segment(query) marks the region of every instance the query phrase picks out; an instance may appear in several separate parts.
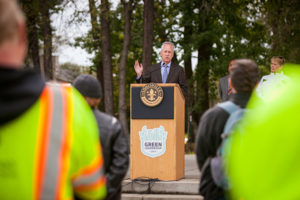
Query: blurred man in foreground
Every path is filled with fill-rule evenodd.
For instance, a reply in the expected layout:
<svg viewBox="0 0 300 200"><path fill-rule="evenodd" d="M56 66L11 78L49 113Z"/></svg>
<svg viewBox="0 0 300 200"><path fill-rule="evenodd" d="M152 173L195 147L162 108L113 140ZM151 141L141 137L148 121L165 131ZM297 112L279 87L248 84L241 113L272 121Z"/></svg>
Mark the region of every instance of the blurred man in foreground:
<svg viewBox="0 0 300 200"><path fill-rule="evenodd" d="M85 199L97 199L104 198L106 194L105 183L105 178L101 172L103 160L101 156L101 149L97 135L97 127L91 111L79 93L68 85L52 84L45 84L40 75L32 71L21 69L27 50L25 19L15 0L0 0L0 129L0 199L72 199L74 193Z"/></svg>
<svg viewBox="0 0 300 200"><path fill-rule="evenodd" d="M211 169L210 164L206 165L210 158L215 157L222 140L221 135L223 133L224 127L230 115L223 107L217 105L205 112L200 121L200 122L197 134L196 145L196 154L197 158L198 166L202 174L201 177L199 190L201 195L206 199L213 200L221 200L225 198L224 190L221 187L217 186L212 177ZM241 108L245 108L251 95L253 90L258 82L259 78L259 72L257 64L251 60L245 59L238 59L234 61L231 69L229 81L231 82L232 86L232 94L230 97L229 101L233 103L233 106L237 106Z"/></svg>
<svg viewBox="0 0 300 200"><path fill-rule="evenodd" d="M99 111L97 108L101 100L102 94L100 82L97 79L90 75L82 74L75 79L73 83L74 87L83 95L89 105L92 109L98 124L100 139L103 151L104 158L105 174L107 181L107 200L117 200L121 199L121 191L122 181L127 172L129 164L129 150L127 138L121 124L119 120L114 117Z"/></svg>

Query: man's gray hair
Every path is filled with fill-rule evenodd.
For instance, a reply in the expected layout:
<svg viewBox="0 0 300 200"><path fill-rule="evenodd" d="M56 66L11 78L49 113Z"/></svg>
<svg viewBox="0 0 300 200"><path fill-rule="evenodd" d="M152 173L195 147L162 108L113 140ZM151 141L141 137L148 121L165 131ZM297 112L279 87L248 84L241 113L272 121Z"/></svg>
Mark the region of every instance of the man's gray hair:
<svg viewBox="0 0 300 200"><path fill-rule="evenodd" d="M162 50L164 45L171 45L174 53L175 45L171 42L167 41L163 43L161 47L161 52Z"/></svg>

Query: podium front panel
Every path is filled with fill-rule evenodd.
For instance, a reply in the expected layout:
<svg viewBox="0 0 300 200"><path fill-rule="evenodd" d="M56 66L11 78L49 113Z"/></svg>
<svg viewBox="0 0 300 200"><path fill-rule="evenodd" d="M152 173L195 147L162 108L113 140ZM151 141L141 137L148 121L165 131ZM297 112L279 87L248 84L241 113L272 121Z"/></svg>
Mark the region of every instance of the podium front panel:
<svg viewBox="0 0 300 200"><path fill-rule="evenodd" d="M141 101L140 96L141 87L132 87L131 90L132 97L131 100L131 105L135 105L135 106L131 108L131 115L132 119L174 119L174 87L162 87L164 95L162 102L157 106L153 107L149 107L147 106Z"/></svg>

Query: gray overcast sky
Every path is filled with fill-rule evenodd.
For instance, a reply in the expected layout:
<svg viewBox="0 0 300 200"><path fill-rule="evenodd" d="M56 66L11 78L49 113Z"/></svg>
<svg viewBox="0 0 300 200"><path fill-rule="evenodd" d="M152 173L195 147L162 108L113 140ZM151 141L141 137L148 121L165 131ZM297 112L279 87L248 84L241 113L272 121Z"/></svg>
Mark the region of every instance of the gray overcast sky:
<svg viewBox="0 0 300 200"><path fill-rule="evenodd" d="M57 45L56 55L58 55L59 60L59 64L62 64L68 62L74 63L80 65L88 66L92 64L91 59L94 55L92 54L88 54L87 51L78 47L76 48L67 44L68 43L73 43L75 38L85 35L91 27L90 22L90 16L87 14L85 17L85 23L76 23L76 22L68 24L74 13L75 8L73 4L69 3L63 10L63 11L59 13L52 16L52 24L56 31L56 35L60 36L64 43ZM82 10L88 11L89 7L88 6L88 0L75 0L77 9ZM197 58L197 52L193 52L193 56L192 63L193 69L195 68L197 61L196 56ZM112 9L114 9L120 1L118 0L110 0L112 3ZM177 48L177 53L179 58L183 52L180 52ZM155 51L159 51L157 48Z"/></svg>
<svg viewBox="0 0 300 200"><path fill-rule="evenodd" d="M57 49L55 54L59 56L59 64L62 64L66 62L69 62L81 65L90 65L92 64L90 59L95 55L92 54L88 54L84 49L72 47L66 43L73 43L75 38L82 36L86 34L90 28L90 16L86 15L84 23L74 23L68 24L68 22L71 19L75 9L74 4L68 3L61 13L52 15L52 24L56 31L56 35L61 36L62 44L57 45ZM88 0L76 0L76 5L79 10L83 10L88 11L89 7L88 6ZM113 4L113 10L119 2L119 0L110 0Z"/></svg>
<svg viewBox="0 0 300 200"><path fill-rule="evenodd" d="M63 42L58 45L56 41L55 44L57 47L55 54L58 55L60 65L61 64L67 62L75 63L81 65L90 65L91 63L89 59L93 55L89 55L84 49L78 48L73 47L67 44L74 42L74 38L81 36L87 33L89 29L89 20L87 17L87 23L80 23L82 24L74 23L68 24L68 21L71 19L75 9L73 4L67 4L63 11L57 14L52 15L52 25L56 30L55 34L62 38ZM84 0L77 0L77 5L80 10L84 10L88 9L88 1Z"/></svg>

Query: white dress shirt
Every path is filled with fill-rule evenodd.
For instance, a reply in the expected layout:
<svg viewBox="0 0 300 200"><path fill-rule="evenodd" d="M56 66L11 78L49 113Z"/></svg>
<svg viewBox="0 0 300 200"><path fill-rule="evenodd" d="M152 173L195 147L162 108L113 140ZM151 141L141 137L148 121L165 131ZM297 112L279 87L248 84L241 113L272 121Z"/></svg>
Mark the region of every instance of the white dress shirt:
<svg viewBox="0 0 300 200"><path fill-rule="evenodd" d="M287 82L288 78L287 76L282 73L284 72L279 72L281 73L272 73L269 75L263 76L260 81L256 89L257 95L264 100L266 99L268 94L272 91L277 89L282 86Z"/></svg>

